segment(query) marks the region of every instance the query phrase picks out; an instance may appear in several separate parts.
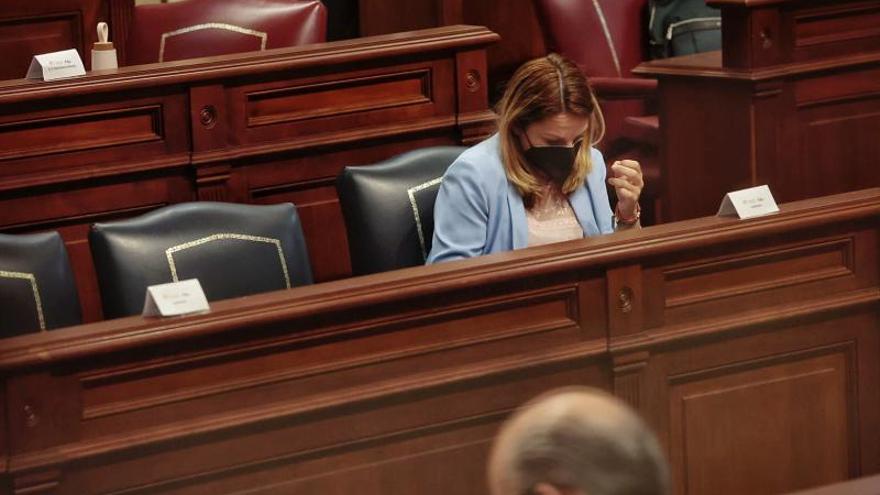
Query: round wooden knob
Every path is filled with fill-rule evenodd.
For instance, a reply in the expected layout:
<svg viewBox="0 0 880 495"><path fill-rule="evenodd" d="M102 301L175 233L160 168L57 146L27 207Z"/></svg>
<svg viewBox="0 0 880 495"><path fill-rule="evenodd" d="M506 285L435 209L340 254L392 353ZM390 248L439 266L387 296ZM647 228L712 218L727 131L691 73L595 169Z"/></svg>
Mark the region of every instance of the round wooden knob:
<svg viewBox="0 0 880 495"><path fill-rule="evenodd" d="M618 295L618 306L619 310L623 313L630 313L633 308L633 301L634 295L632 289L628 287L624 287L619 290Z"/></svg>
<svg viewBox="0 0 880 495"><path fill-rule="evenodd" d="M29 427L35 427L39 422L39 417L36 413L35 409L29 405L25 405L23 409L26 425Z"/></svg>
<svg viewBox="0 0 880 495"><path fill-rule="evenodd" d="M766 49L770 49L773 45L772 33L769 28L763 28L760 33L760 37L762 41L762 48L766 50Z"/></svg>
<svg viewBox="0 0 880 495"><path fill-rule="evenodd" d="M215 124L217 119L217 115L216 108L212 105L205 105L200 111L199 118L200 116L200 122L204 127L209 128L213 127Z"/></svg>
<svg viewBox="0 0 880 495"><path fill-rule="evenodd" d="M481 78L480 73L476 70L471 70L466 73L465 79L466 77L465 83L466 89L470 92L476 92L480 89L481 85Z"/></svg>

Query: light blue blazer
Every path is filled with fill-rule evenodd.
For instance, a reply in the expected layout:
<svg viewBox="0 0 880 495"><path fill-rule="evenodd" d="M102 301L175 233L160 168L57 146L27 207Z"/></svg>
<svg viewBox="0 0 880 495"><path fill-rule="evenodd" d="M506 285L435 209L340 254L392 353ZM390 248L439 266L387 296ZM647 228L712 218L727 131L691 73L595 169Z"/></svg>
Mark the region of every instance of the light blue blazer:
<svg viewBox="0 0 880 495"><path fill-rule="evenodd" d="M431 251L427 259L427 264L477 256L527 247L528 231L525 209L522 198L516 189L507 179L501 159L499 136L496 134L462 153L444 175L434 207L435 224ZM598 150L591 148L593 168L584 184L569 196L569 201L586 237L614 232L612 214L605 184L606 171L603 157Z"/></svg>

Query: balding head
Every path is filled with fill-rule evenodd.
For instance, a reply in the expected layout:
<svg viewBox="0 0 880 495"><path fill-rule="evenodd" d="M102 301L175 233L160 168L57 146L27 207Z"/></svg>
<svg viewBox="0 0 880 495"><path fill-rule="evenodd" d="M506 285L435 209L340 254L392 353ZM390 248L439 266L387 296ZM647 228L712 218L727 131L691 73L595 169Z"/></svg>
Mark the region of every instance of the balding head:
<svg viewBox="0 0 880 495"><path fill-rule="evenodd" d="M594 495L663 495L668 493L668 475L665 461L654 436L639 417L621 401L601 391L585 388L566 388L547 393L527 403L504 424L494 445L489 464L489 479L492 495L518 495L551 493Z"/></svg>

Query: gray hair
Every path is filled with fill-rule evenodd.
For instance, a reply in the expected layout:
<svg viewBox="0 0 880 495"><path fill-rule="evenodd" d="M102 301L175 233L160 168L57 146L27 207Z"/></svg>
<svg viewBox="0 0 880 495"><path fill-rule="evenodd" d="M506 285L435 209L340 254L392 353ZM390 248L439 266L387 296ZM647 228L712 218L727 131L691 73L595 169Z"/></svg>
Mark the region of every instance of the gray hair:
<svg viewBox="0 0 880 495"><path fill-rule="evenodd" d="M655 437L639 416L621 401L601 391L585 388L566 388L543 395L525 405L505 424L493 450L490 466L490 482L496 495L527 495L537 484L546 483L561 489L576 490L589 495L665 495L669 493L669 477L666 461Z"/></svg>

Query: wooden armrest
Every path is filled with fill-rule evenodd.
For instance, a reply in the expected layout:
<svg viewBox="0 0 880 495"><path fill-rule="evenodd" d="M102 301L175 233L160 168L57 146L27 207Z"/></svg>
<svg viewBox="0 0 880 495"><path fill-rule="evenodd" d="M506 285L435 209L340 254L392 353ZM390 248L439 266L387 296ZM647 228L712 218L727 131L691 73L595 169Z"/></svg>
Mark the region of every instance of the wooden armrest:
<svg viewBox="0 0 880 495"><path fill-rule="evenodd" d="M649 143L654 146L658 146L660 138L659 120L657 115L648 115L646 116L633 116L624 118L624 125L622 130L624 136L637 142Z"/></svg>
<svg viewBox="0 0 880 495"><path fill-rule="evenodd" d="M657 79L629 78L589 77L590 83L598 97L605 99L626 99L652 97L656 94L657 88Z"/></svg>

